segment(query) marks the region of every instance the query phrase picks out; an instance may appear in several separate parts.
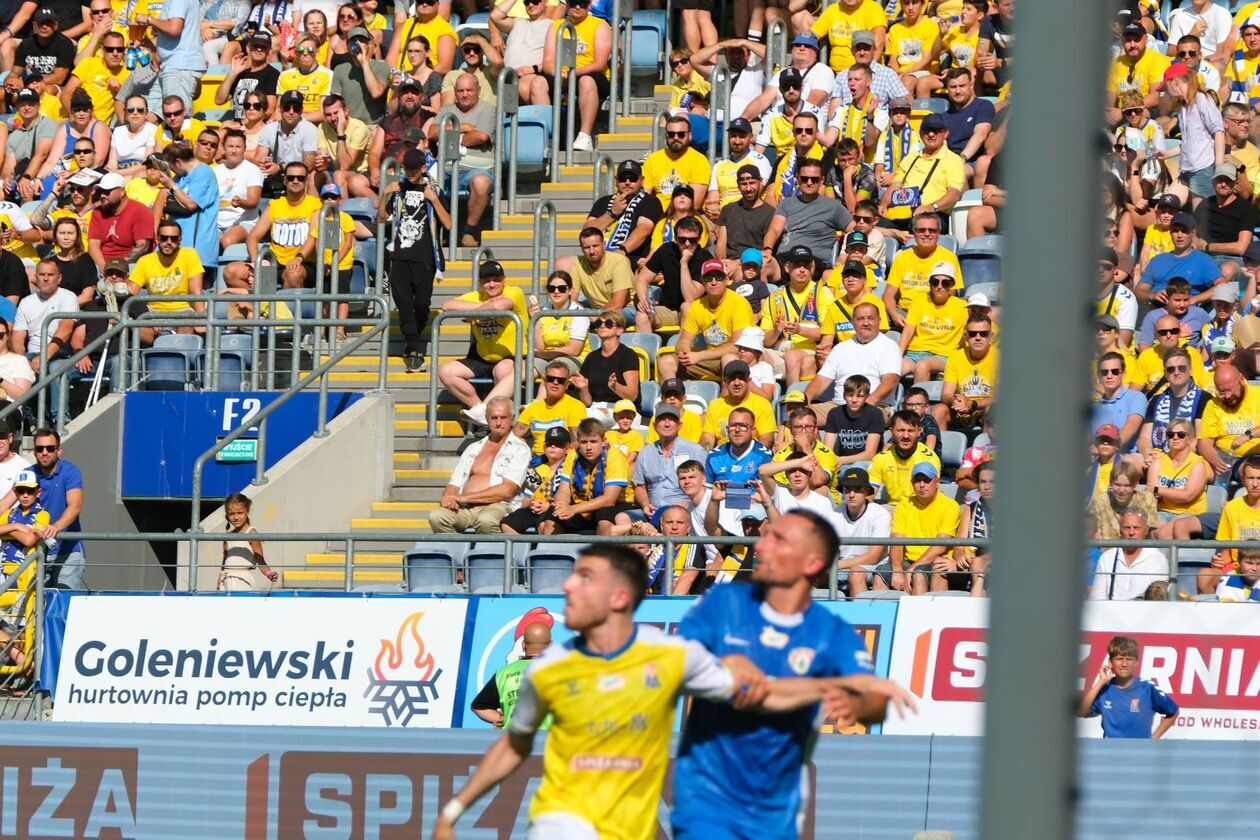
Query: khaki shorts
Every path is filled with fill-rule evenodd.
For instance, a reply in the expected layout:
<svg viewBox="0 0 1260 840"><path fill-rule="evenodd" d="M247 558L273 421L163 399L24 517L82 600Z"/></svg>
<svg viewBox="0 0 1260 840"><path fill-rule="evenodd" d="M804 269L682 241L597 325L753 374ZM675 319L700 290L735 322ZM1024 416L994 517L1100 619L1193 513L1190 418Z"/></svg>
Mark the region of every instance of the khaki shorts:
<svg viewBox="0 0 1260 840"><path fill-rule="evenodd" d="M786 371L783 351L773 348L766 348L762 350L762 360L770 364L777 379L786 376Z"/></svg>
<svg viewBox="0 0 1260 840"><path fill-rule="evenodd" d="M659 305L655 305L653 319L656 327L678 327L681 323L679 313L671 309Z"/></svg>
<svg viewBox="0 0 1260 840"><path fill-rule="evenodd" d="M721 381L721 359L712 359L697 363L681 366L682 377L686 379L700 380L704 379L717 381Z"/></svg>

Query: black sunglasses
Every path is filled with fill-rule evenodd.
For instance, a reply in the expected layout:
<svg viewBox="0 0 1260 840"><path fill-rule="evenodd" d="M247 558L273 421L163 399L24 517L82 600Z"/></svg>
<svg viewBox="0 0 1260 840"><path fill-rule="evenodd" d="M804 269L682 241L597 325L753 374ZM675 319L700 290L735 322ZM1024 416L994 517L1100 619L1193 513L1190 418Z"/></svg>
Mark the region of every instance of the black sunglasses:
<svg viewBox="0 0 1260 840"><path fill-rule="evenodd" d="M307 177L306 175L287 175L287 173L284 177L285 180L291 182L302 182L306 181Z"/></svg>
<svg viewBox="0 0 1260 840"><path fill-rule="evenodd" d="M613 328L619 325L614 320L610 319L595 319L590 322L592 327L596 329L603 328Z"/></svg>
<svg viewBox="0 0 1260 840"><path fill-rule="evenodd" d="M133 114L142 114L147 113L147 107L143 106L139 107L128 107L125 109L126 113Z"/></svg>
<svg viewBox="0 0 1260 840"><path fill-rule="evenodd" d="M954 285L954 280L947 278L931 278L929 281L930 286L934 288L952 288Z"/></svg>
<svg viewBox="0 0 1260 840"><path fill-rule="evenodd" d="M968 338L986 337L990 337L990 331L986 330L976 331L967 330L966 334Z"/></svg>
<svg viewBox="0 0 1260 840"><path fill-rule="evenodd" d="M675 241L680 245L696 245L700 242L700 237L686 237L678 236Z"/></svg>
<svg viewBox="0 0 1260 840"><path fill-rule="evenodd" d="M1180 333L1180 328L1171 328L1167 329L1158 329L1155 331L1157 335L1163 336L1176 335Z"/></svg>
<svg viewBox="0 0 1260 840"><path fill-rule="evenodd" d="M667 131L666 133L668 137L673 138L684 138L688 136L690 130L686 130L682 131Z"/></svg>
<svg viewBox="0 0 1260 840"><path fill-rule="evenodd" d="M183 116L185 112L182 108L181 110L177 111L167 112L163 111L163 117L168 119Z"/></svg>
<svg viewBox="0 0 1260 840"><path fill-rule="evenodd" d="M564 293L569 291L569 286L565 285L549 285L546 287L548 292L560 293Z"/></svg>
<svg viewBox="0 0 1260 840"><path fill-rule="evenodd" d="M37 452L55 452L60 446L55 444L53 445L34 445L33 449Z"/></svg>
<svg viewBox="0 0 1260 840"><path fill-rule="evenodd" d="M546 382L554 384L564 384L568 382L568 377L549 375L544 377Z"/></svg>
<svg viewBox="0 0 1260 840"><path fill-rule="evenodd" d="M301 104L290 103L281 106L281 110L287 112L293 111L300 112L303 110Z"/></svg>
<svg viewBox="0 0 1260 840"><path fill-rule="evenodd" d="M157 240L165 242L179 242L181 239L181 235L177 234L176 235L164 234L158 233Z"/></svg>
<svg viewBox="0 0 1260 840"><path fill-rule="evenodd" d="M120 46L118 47L114 47L104 46L102 48L103 52L116 54L120 54L125 52L125 47Z"/></svg>
<svg viewBox="0 0 1260 840"><path fill-rule="evenodd" d="M1183 430L1177 431L1171 431L1167 433L1167 437L1174 439L1183 439L1189 437L1189 433Z"/></svg>
<svg viewBox="0 0 1260 840"><path fill-rule="evenodd" d="M822 178L819 176L798 176L798 180L803 184L812 184L821 182Z"/></svg>
<svg viewBox="0 0 1260 840"><path fill-rule="evenodd" d="M853 216L853 220L860 223L872 223L876 221L876 218L872 216L860 215Z"/></svg>

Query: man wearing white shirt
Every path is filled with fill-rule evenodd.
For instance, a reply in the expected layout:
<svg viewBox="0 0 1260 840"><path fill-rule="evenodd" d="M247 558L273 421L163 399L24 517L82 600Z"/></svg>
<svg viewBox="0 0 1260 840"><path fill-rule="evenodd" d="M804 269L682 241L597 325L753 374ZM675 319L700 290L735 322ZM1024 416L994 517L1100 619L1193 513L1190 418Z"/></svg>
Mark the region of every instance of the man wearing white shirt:
<svg viewBox="0 0 1260 840"><path fill-rule="evenodd" d="M841 548L838 563L840 571L847 571L850 597L872 588L887 589L888 580L877 572L892 570L886 561L887 545L863 545L855 541L864 538L888 538L891 533L892 515L882 506L869 500L875 493L867 470L859 467L845 469L838 482L843 501L829 518L839 535Z"/></svg>
<svg viewBox="0 0 1260 840"><path fill-rule="evenodd" d="M834 382L843 381L851 375L863 375L871 384L871 392L867 399L868 404L879 406L892 405L900 375L901 353L897 343L879 331L879 310L874 304L862 303L854 307L852 317L854 336L834 347L822 363L820 369L805 391L806 398L821 423L825 421L827 414L839 404L833 399L826 402L815 402L825 393L829 392Z"/></svg>
<svg viewBox="0 0 1260 840"><path fill-rule="evenodd" d="M465 449L442 495L439 508L430 512L429 519L433 533L457 533L472 529L481 534L500 534L500 522L508 512L509 504L524 483L532 454L531 448L512 432L514 413L511 400L496 396L485 403L489 435Z"/></svg>
<svg viewBox="0 0 1260 840"><path fill-rule="evenodd" d="M764 66L765 46L745 39L727 39L699 50L691 58L692 67L706 79L710 78L716 66L715 58L719 51L723 53L733 80L730 87L729 106L732 118L742 116L751 121L759 118L760 112L749 115L749 107L761 94L765 85L765 71ZM714 102L710 106L718 109L719 120L724 116L722 103Z"/></svg>
<svg viewBox="0 0 1260 840"><path fill-rule="evenodd" d="M1104 550L1098 561L1094 580L1090 595L1091 600L1129 601L1140 598L1151 583L1169 580L1169 565L1167 557L1159 550L1152 548L1124 549L1115 548ZM1130 507L1120 514L1120 537L1126 540L1142 540L1147 538L1149 524L1145 511Z"/></svg>
<svg viewBox="0 0 1260 840"><path fill-rule="evenodd" d="M802 508L814 511L828 521L835 511L825 487L817 491L810 484L818 463L813 454L807 454L795 448L785 460L768 462L759 468L760 487L765 503L767 521L772 522L783 515ZM780 473L786 473L787 486L776 483L775 476Z"/></svg>
<svg viewBox="0 0 1260 840"><path fill-rule="evenodd" d="M218 184L220 197L217 223L221 236L220 243L223 248L243 241L258 218L264 177L262 171L253 163L245 159L246 141L244 133L238 130L228 130L225 135L224 146L225 156L223 162L212 167Z"/></svg>
<svg viewBox="0 0 1260 840"><path fill-rule="evenodd" d="M34 293L22 299L9 337L12 350L26 355L36 373L40 370L40 356L44 338L44 318L55 312L77 312L80 308L75 294L60 287L61 273L57 260L45 260L37 265L35 270ZM53 319L48 326L48 358L52 359L67 352L74 323L73 319Z"/></svg>
<svg viewBox="0 0 1260 840"><path fill-rule="evenodd" d="M16 480L19 473L27 469L32 469L31 462L14 451L14 434L11 428L7 425L8 421L0 421L0 496L7 494Z"/></svg>
<svg viewBox="0 0 1260 840"><path fill-rule="evenodd" d="M1188 4L1171 12L1169 16L1169 54L1175 58L1180 39L1187 35L1196 35L1202 44L1204 56L1209 61L1224 61L1228 52L1232 50L1233 42L1230 38L1233 23L1231 14L1212 0L1191 0Z"/></svg>

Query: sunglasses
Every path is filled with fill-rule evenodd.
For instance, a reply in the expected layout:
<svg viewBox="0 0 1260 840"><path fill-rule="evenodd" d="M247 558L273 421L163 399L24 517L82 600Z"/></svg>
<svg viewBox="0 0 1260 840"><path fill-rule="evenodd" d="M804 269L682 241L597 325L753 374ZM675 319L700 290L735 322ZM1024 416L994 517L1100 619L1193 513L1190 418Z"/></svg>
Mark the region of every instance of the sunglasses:
<svg viewBox="0 0 1260 840"><path fill-rule="evenodd" d="M169 112L163 112L163 117L167 119L175 118L180 117L184 115L185 111L181 109L181 110Z"/></svg>
<svg viewBox="0 0 1260 840"><path fill-rule="evenodd" d="M482 51L480 47L476 45L465 45L461 50L466 54L480 54Z"/></svg>
<svg viewBox="0 0 1260 840"><path fill-rule="evenodd" d="M794 127L792 132L796 135L810 135L815 133L815 129L810 127Z"/></svg>
<svg viewBox="0 0 1260 840"><path fill-rule="evenodd" d="M1189 437L1189 432L1182 430L1177 431L1171 431L1166 434L1171 439L1183 439Z"/></svg>
<svg viewBox="0 0 1260 840"><path fill-rule="evenodd" d="M1098 372L1102 376L1117 376L1122 374L1123 370L1122 368L1100 368Z"/></svg>
<svg viewBox="0 0 1260 840"><path fill-rule="evenodd" d="M686 138L690 132L687 130L682 131L667 131L666 133L667 137L671 138L678 139Z"/></svg>
<svg viewBox="0 0 1260 840"><path fill-rule="evenodd" d="M641 176L633 175L624 175L618 177L617 180L618 183L630 183L639 180Z"/></svg>
<svg viewBox="0 0 1260 840"><path fill-rule="evenodd" d="M127 107L125 110L126 113L133 114L142 114L147 113L147 107L142 106L140 107Z"/></svg>
<svg viewBox="0 0 1260 840"><path fill-rule="evenodd" d="M876 221L876 218L872 216L859 215L855 215L853 218L855 222L862 223L872 223Z"/></svg>
<svg viewBox="0 0 1260 840"><path fill-rule="evenodd" d="M102 9L90 9L91 16L97 16L109 14L111 10L110 8L106 8Z"/></svg>
<svg viewBox="0 0 1260 840"><path fill-rule="evenodd" d="M967 330L966 334L968 338L989 337L991 333L987 330L975 331Z"/></svg>
<svg viewBox="0 0 1260 840"><path fill-rule="evenodd" d="M822 180L821 176L798 176L798 180L803 184L811 184L820 183Z"/></svg>
<svg viewBox="0 0 1260 840"><path fill-rule="evenodd" d="M168 234L164 235L159 233L157 236L158 241L163 242L178 242L182 239L180 234L172 235Z"/></svg>
<svg viewBox="0 0 1260 840"><path fill-rule="evenodd" d="M295 50L296 54L301 55L313 55L316 53L316 49L311 48L307 47L308 48L298 48Z"/></svg>
<svg viewBox="0 0 1260 840"><path fill-rule="evenodd" d="M1129 116L1140 115L1144 109L1139 108L1124 109L1121 113L1125 116Z"/></svg>
<svg viewBox="0 0 1260 840"><path fill-rule="evenodd" d="M610 319L595 319L590 322L592 327L596 329L605 328L613 328L619 325L614 320Z"/></svg>
<svg viewBox="0 0 1260 840"><path fill-rule="evenodd" d="M548 292L553 293L565 293L569 291L569 286L565 285L549 285L546 287Z"/></svg>
<svg viewBox="0 0 1260 840"><path fill-rule="evenodd" d="M357 15L350 13L338 15L339 20L357 20L359 19Z"/></svg>
<svg viewBox="0 0 1260 840"><path fill-rule="evenodd" d="M545 376L544 378L546 382L554 384L564 384L568 382L568 378L561 376Z"/></svg>
<svg viewBox="0 0 1260 840"><path fill-rule="evenodd" d="M1195 50L1179 50L1176 55L1180 58L1193 58L1199 56L1199 51Z"/></svg>
<svg viewBox="0 0 1260 840"><path fill-rule="evenodd" d="M726 278L724 274L712 273L704 277L704 282L709 283L726 283Z"/></svg>
<svg viewBox="0 0 1260 840"><path fill-rule="evenodd" d="M118 47L110 47L106 46L102 48L103 52L108 53L117 54L121 54L125 52L125 47L120 46Z"/></svg>
<svg viewBox="0 0 1260 840"><path fill-rule="evenodd" d="M925 128L920 131L924 135L931 135L935 136L943 131L943 129L937 128Z"/></svg>
<svg viewBox="0 0 1260 840"><path fill-rule="evenodd" d="M285 175L284 180L291 182L302 182L306 181L307 177L306 175Z"/></svg>
<svg viewBox="0 0 1260 840"><path fill-rule="evenodd" d="M19 496L24 495L35 495L37 492L37 488L23 487L13 487L14 494Z"/></svg>
<svg viewBox="0 0 1260 840"><path fill-rule="evenodd" d="M676 59L670 62L671 68L676 68L684 64L689 63L689 59L681 59Z"/></svg>
<svg viewBox="0 0 1260 840"><path fill-rule="evenodd" d="M930 227L926 228L922 227L917 227L912 231L917 234L924 234L939 235L939 229Z"/></svg>
<svg viewBox="0 0 1260 840"><path fill-rule="evenodd" d="M34 451L43 453L54 452L59 448L59 445L53 444L55 445L36 445L33 447Z"/></svg>
<svg viewBox="0 0 1260 840"><path fill-rule="evenodd" d="M256 110L261 111L265 110L265 105L261 102L247 102L243 104L244 110Z"/></svg>
<svg viewBox="0 0 1260 840"><path fill-rule="evenodd" d="M199 140L198 143L199 146L210 148L217 148L218 142L214 140Z"/></svg>
<svg viewBox="0 0 1260 840"><path fill-rule="evenodd" d="M267 45L263 43L259 42L252 42L248 45L251 50L255 50L264 51L268 49Z"/></svg>
<svg viewBox="0 0 1260 840"><path fill-rule="evenodd" d="M676 237L676 242L680 245L697 245L700 241L699 237Z"/></svg>
<svg viewBox="0 0 1260 840"><path fill-rule="evenodd" d="M954 280L946 278L931 278L929 281L929 285L933 288L952 288L954 285Z"/></svg>
<svg viewBox="0 0 1260 840"><path fill-rule="evenodd" d="M303 107L299 104L295 104L292 103L281 106L281 110L285 112L301 112Z"/></svg>
<svg viewBox="0 0 1260 840"><path fill-rule="evenodd" d="M1188 372L1188 365L1170 365L1165 368L1165 373L1183 373Z"/></svg>
<svg viewBox="0 0 1260 840"><path fill-rule="evenodd" d="M73 150L73 153L77 155L88 154L94 153L95 149L93 146L88 148L77 148Z"/></svg>
<svg viewBox="0 0 1260 840"><path fill-rule="evenodd" d="M1167 329L1159 329L1155 330L1156 334L1162 336L1178 335L1180 332L1180 328L1171 328Z"/></svg>

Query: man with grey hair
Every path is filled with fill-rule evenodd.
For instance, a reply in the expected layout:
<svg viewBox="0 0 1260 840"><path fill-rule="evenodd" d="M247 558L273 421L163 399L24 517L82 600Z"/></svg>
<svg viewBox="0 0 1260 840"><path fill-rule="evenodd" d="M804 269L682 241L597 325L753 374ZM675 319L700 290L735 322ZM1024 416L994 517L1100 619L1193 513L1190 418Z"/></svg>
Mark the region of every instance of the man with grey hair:
<svg viewBox="0 0 1260 840"><path fill-rule="evenodd" d="M1226 139L1225 158L1223 162L1235 166L1237 172L1236 191L1238 196L1248 201L1252 200L1256 183L1260 176L1260 151L1250 138L1253 120L1252 110L1246 105L1238 102L1228 102L1221 109ZM1256 27L1259 33L1260 27Z"/></svg>
<svg viewBox="0 0 1260 840"><path fill-rule="evenodd" d="M500 534L500 523L509 511L509 503L515 496L524 482L532 455L530 447L511 432L515 414L511 400L505 397L493 397L486 402L486 419L490 434L465 449L441 497L440 507L430 513L429 520L433 533L456 533L472 529L481 534Z"/></svg>
<svg viewBox="0 0 1260 840"><path fill-rule="evenodd" d="M1090 595L1090 600L1108 600L1124 601L1139 599L1151 583L1169 580L1169 562L1163 552L1151 547L1135 548L1113 548L1104 550L1099 558ZM1138 508L1126 508L1120 515L1120 538L1126 540L1145 540L1151 527L1146 513Z"/></svg>

